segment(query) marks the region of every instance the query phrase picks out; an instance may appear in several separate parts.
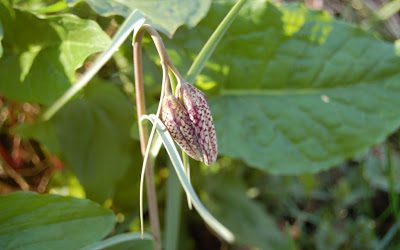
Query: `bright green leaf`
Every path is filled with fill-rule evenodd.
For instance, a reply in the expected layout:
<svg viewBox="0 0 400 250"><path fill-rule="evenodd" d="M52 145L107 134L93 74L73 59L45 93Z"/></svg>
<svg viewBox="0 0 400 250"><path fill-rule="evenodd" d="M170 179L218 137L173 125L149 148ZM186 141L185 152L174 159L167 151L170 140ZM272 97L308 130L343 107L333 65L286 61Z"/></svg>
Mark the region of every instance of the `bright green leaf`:
<svg viewBox="0 0 400 250"><path fill-rule="evenodd" d="M249 165L269 172L283 174L309 172L314 172L334 166L348 158L365 152L371 146L381 141L400 125L400 76L399 72L400 60L396 55L394 46L378 39L357 27L335 20L326 13L308 10L302 5L294 4L277 7L263 0L250 1L243 8L240 15L226 34L203 74L198 79L199 86L212 89L217 95L210 100L216 125L220 154L242 159ZM217 1L213 6L209 15L195 29L196 34L183 30L177 33L172 47L177 51L173 54L174 61L184 68L222 18L230 6Z"/></svg>
<svg viewBox="0 0 400 250"><path fill-rule="evenodd" d="M193 0L189 1L173 0L154 0L150 1L146 0L124 0L118 1L96 0L86 0L87 3L98 13L102 15L121 15L126 17L133 11L137 9L144 13L149 20L149 23L159 30L170 36L172 36L178 27L185 24L189 27L194 27L206 14L210 6L211 0ZM79 0L66 0L71 4L81 1Z"/></svg>
<svg viewBox="0 0 400 250"><path fill-rule="evenodd" d="M151 236L145 234L142 240L140 233L127 233L123 234L120 234L96 243L89 245L81 250L125 250L129 249L142 250L149 250L153 249Z"/></svg>
<svg viewBox="0 0 400 250"><path fill-rule="evenodd" d="M24 192L18 192L0 197L0 249L63 249L67 250L80 248L105 237L113 228L115 219L112 213L108 210L91 201L53 195L39 195L34 193Z"/></svg>
<svg viewBox="0 0 400 250"><path fill-rule="evenodd" d="M208 191L208 197L204 200L207 206L216 216L222 223L232 230L236 238L237 244L266 250L287 250L295 248L291 244L289 238L279 231L277 227L269 216L264 212L262 207L256 202L246 197L246 190L244 185L236 177L219 174L208 176L208 181L206 180L207 185L205 185Z"/></svg>
<svg viewBox="0 0 400 250"><path fill-rule="evenodd" d="M75 70L80 67L88 56L105 49L109 45L110 39L95 22L81 19L69 14L47 17L38 17L31 13L9 7L0 2L0 19L3 25L4 33L3 46L4 54L0 61L0 90L6 97L19 101L28 101L43 104L50 104L66 90L75 79Z"/></svg>

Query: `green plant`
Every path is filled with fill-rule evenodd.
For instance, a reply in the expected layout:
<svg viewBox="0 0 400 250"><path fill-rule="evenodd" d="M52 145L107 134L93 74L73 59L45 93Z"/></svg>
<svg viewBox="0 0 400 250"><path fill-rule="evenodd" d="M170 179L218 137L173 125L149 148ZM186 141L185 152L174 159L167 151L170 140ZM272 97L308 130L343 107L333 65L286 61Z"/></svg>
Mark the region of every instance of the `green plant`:
<svg viewBox="0 0 400 250"><path fill-rule="evenodd" d="M368 6L360 1L352 0L352 5L335 7L343 20L334 19L328 12L311 10L301 3L276 4L266 0L118 1L98 1L0 0L0 194L0 249L44 249L217 249L221 248L280 249L394 249L400 245L399 229L398 178L399 124L400 61L395 39L379 28L398 16L390 9L398 0L382 6L376 14L364 11ZM168 122L171 117L160 115L163 99L171 100L183 110L164 114L180 117L193 126L197 124L190 114L190 104L182 92L187 81L206 93L217 135L219 156L215 162L215 151L195 140L205 135L180 129ZM173 139L178 139L187 153L202 162L193 160L176 148ZM143 179L146 183L147 202L142 202ZM186 194L189 206L182 206L182 186ZM50 193L14 192L20 190ZM365 19L357 24L358 14ZM200 216L191 211L192 204ZM149 233L138 234L141 228ZM175 129L183 134L177 138Z"/></svg>

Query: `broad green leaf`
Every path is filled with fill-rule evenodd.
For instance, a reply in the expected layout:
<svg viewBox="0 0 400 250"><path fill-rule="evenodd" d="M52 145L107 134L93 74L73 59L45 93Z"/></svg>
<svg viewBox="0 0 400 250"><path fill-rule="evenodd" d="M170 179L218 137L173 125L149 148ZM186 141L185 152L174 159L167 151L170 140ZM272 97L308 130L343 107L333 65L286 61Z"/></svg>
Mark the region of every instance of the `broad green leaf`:
<svg viewBox="0 0 400 250"><path fill-rule="evenodd" d="M108 16L117 14L126 17L133 11L137 9L141 11L148 19L150 24L171 37L179 26L186 24L189 27L194 27L207 13L211 3L211 0L193 0L189 1L173 0L154 0L150 1L146 0L124 0L118 1L96 0L86 0L87 3L99 14ZM82 0L67 0L68 4L73 4Z"/></svg>
<svg viewBox="0 0 400 250"><path fill-rule="evenodd" d="M128 134L134 118L133 106L122 92L115 86L99 82L94 82L84 89L83 98L73 100L68 104L48 122L41 122L28 126L21 127L15 131L25 137L36 139L43 143L51 152L56 153L72 168L85 190L87 197L102 203L105 199L113 197L115 187L127 185L119 182L128 172L129 167L135 167L132 157L135 153L134 142ZM136 181L139 177L140 162L136 163L137 170L129 171L138 172Z"/></svg>
<svg viewBox="0 0 400 250"><path fill-rule="evenodd" d="M153 249L151 236L146 234L144 235L143 240L139 233L126 233L124 234L120 234L109 238L99 242L94 243L82 249L83 250L125 250L129 249L142 250L149 250Z"/></svg>
<svg viewBox="0 0 400 250"><path fill-rule="evenodd" d="M145 22L145 18L137 11L133 11L125 20L121 25L118 30L115 34L110 44L104 52L100 54L86 70L76 82L66 91L43 113L42 120L47 121L57 112L81 90L83 89L96 74L106 63L111 57L118 49L131 33L133 31L138 29Z"/></svg>
<svg viewBox="0 0 400 250"><path fill-rule="evenodd" d="M112 213L108 210L91 201L54 195L40 195L28 192L18 192L7 195L0 196L0 249L64 249L66 250L77 249L99 240L106 236L113 228L115 219Z"/></svg>
<svg viewBox="0 0 400 250"><path fill-rule="evenodd" d="M231 175L209 175L206 180L207 199L204 199L206 205L216 216L223 223L232 230L236 237L237 244L264 250L287 250L296 248L290 242L289 238L279 231L277 227L272 220L264 211L261 205L254 201L246 197L246 190L244 185L235 177Z"/></svg>
<svg viewBox="0 0 400 250"><path fill-rule="evenodd" d="M62 154L59 143L56 133L55 129L52 123L48 122L43 122L39 121L32 124L23 123L14 129L12 132L24 138L34 139L39 142L48 150L57 155L61 155Z"/></svg>
<svg viewBox="0 0 400 250"><path fill-rule="evenodd" d="M224 37L203 74L197 79L197 84L205 89L213 88L211 92L217 94L210 100L216 125L220 154L242 159L251 166L270 172L280 174L288 174L319 171L333 166L348 158L365 152L369 147L380 142L400 125L400 76L399 72L400 60L397 56L393 45L378 39L359 28L343 22L335 20L326 13L311 11L298 4L275 6L263 0L248 2ZM219 1L214 4L208 16L197 27L194 32L183 30L177 33L172 46L167 43L170 48L175 48L174 60L184 69L228 9L230 5Z"/></svg>
<svg viewBox="0 0 400 250"><path fill-rule="evenodd" d="M109 44L109 38L95 22L81 19L69 14L46 17L39 17L29 12L14 9L0 2L0 20L3 25L4 32L3 47L4 53L0 61L0 90L6 97L14 100L34 102L47 105L51 103L64 92L75 79L75 70L80 67L88 56L105 49Z"/></svg>
<svg viewBox="0 0 400 250"><path fill-rule="evenodd" d="M60 147L67 162L74 171L84 188L88 197L97 201L102 201L112 196L114 187L125 172L132 163L133 141L129 136L130 127L134 116L132 105L119 89L112 85L100 84L92 84L85 89L84 94L84 98L73 101L64 107L63 111L55 116L54 121L56 133L60 143Z"/></svg>
<svg viewBox="0 0 400 250"><path fill-rule="evenodd" d="M115 189L113 197L113 206L118 208L119 211L123 212L127 212L138 211L139 207L139 196L140 174L140 166L142 162L142 157L139 146L137 140L133 147L131 147L129 154L131 158L131 163L125 171L121 178L115 183Z"/></svg>

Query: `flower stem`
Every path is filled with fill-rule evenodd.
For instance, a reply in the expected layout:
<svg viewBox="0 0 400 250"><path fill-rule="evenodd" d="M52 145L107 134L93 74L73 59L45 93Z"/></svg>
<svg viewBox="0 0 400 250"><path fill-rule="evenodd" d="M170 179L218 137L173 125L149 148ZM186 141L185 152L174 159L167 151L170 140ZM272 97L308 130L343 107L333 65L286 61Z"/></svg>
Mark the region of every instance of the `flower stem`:
<svg viewBox="0 0 400 250"><path fill-rule="evenodd" d="M148 170L145 172L146 178L146 187L149 211L150 222L152 234L154 239L154 250L161 250L160 224L159 221L158 209L156 193L154 179L154 161L148 161L144 167ZM135 79L135 89L136 99L137 115L138 119L145 114L146 110L144 92L143 76L142 59L141 42L143 37L144 32L140 32L134 37L133 48L134 71ZM145 153L148 142L148 132L147 128L144 124L139 122L139 131L141 150L143 156Z"/></svg>
<svg viewBox="0 0 400 250"><path fill-rule="evenodd" d="M171 94L170 80L168 74L168 69L172 69L171 70L179 81L183 81L183 78L172 63L167 53L161 37L156 30L149 25L145 24L138 31L134 33L133 42L133 52L136 96L137 114L139 122L139 132L142 156L144 156L141 179L141 185L140 190L142 190L143 174L145 175L146 181L146 187L148 200L151 229L154 239L154 250L161 250L160 224L159 221L156 193L154 182L154 159L149 156L149 151L151 142L154 135L154 131L149 135L147 128L140 120L146 113L146 110L144 94L144 86L142 62L142 53L141 46L144 33L147 32L151 37L154 43L160 58L160 63L162 67L163 74L161 95L157 112L157 116L159 116L161 111L162 101L165 94ZM140 206L141 228L143 234L143 206L142 191L140 197Z"/></svg>

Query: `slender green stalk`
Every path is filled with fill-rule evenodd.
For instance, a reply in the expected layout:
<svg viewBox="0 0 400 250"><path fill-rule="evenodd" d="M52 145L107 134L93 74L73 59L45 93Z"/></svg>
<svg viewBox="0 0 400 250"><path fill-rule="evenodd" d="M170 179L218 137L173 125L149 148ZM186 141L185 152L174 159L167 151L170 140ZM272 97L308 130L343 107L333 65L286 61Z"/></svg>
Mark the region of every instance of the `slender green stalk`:
<svg viewBox="0 0 400 250"><path fill-rule="evenodd" d="M192 64L187 74L186 80L189 82L194 82L195 78L199 75L208 60L214 51L219 42L234 20L237 16L239 12L246 0L238 0L233 7L225 17L208 40L199 53Z"/></svg>
<svg viewBox="0 0 400 250"><path fill-rule="evenodd" d="M389 195L389 206L376 221L383 221L391 212L395 220L395 222L385 235L378 245L376 249L381 250L386 249L399 229L400 223L400 217L398 203L398 197L395 188L395 181L393 172L392 159L390 144L387 141L386 146L386 158L387 176L389 185L388 189Z"/></svg>
<svg viewBox="0 0 400 250"><path fill-rule="evenodd" d="M182 156L184 168L185 168L187 177L188 177L189 181L191 181L190 172L190 166L189 157L186 153L182 151ZM192 204L190 198L189 194L188 196L187 194L187 200L188 206L191 211L192 208Z"/></svg>
<svg viewBox="0 0 400 250"><path fill-rule="evenodd" d="M395 223L397 224L393 224L391 227L380 242L379 243L376 249L377 250L382 250L387 249L394 237L397 233L399 229L399 224Z"/></svg>
<svg viewBox="0 0 400 250"><path fill-rule="evenodd" d="M393 168L391 150L390 145L391 144L387 143L386 151L387 165L387 175L389 186L389 200L392 213L395 219L396 219L396 223L400 223L399 202L397 194L395 188L395 177L393 172Z"/></svg>
<svg viewBox="0 0 400 250"><path fill-rule="evenodd" d="M174 250L178 249L179 235L179 230L181 208L182 192L179 181L172 165L169 163L169 176L167 182L166 212L165 221L164 244L165 250Z"/></svg>
<svg viewBox="0 0 400 250"><path fill-rule="evenodd" d="M99 242L96 242L92 244L81 249L82 250L98 250L109 249L117 246L120 244L131 242L139 241L140 239L144 239L150 241L152 240L151 236L147 234L142 237L140 234L136 233L122 233L124 234L119 234Z"/></svg>
<svg viewBox="0 0 400 250"><path fill-rule="evenodd" d="M400 0L392 0L394 1L388 2L381 8L381 9L377 11L377 15L380 20L385 20L389 18L395 14L400 10Z"/></svg>

